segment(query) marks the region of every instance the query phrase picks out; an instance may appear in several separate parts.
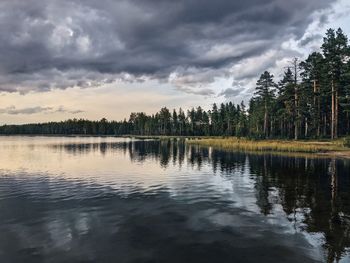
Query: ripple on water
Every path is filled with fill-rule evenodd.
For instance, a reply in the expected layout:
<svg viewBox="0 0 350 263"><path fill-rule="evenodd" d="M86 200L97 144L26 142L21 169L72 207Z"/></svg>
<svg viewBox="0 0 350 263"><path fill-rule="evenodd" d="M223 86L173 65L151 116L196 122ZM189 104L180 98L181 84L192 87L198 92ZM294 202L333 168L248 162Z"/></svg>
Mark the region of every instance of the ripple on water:
<svg viewBox="0 0 350 263"><path fill-rule="evenodd" d="M350 260L347 253L350 242L348 232L350 212L350 200L348 190L350 184L349 163L345 161L336 161L335 169L331 160L306 160L302 158L275 158L269 155L250 155L189 147L180 142L141 141L116 138L20 138L11 138L5 142L0 137L0 255L0 262L141 262L254 262L315 262L335 259ZM329 185L336 175L339 188Z"/></svg>

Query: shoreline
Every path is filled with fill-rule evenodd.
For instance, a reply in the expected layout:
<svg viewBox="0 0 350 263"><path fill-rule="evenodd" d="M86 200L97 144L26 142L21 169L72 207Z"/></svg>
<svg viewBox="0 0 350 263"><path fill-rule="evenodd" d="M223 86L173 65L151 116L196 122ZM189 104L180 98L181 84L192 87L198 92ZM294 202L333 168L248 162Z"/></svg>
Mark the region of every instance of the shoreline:
<svg viewBox="0 0 350 263"><path fill-rule="evenodd" d="M350 161L350 151L347 150L343 151L338 151L322 153L317 153L318 156L323 156L329 158L327 157L338 158L349 159Z"/></svg>
<svg viewBox="0 0 350 263"><path fill-rule="evenodd" d="M210 147L221 150L232 151L238 151L252 153L266 153L280 155L307 156L312 157L341 158L350 159L350 148L344 146L343 138L331 141L326 139L322 140L297 140L267 139L255 140L242 138L218 136L175 136L153 135L99 135L77 134L13 134L15 135L0 134L0 137L72 137L98 137L105 138L109 137L114 138L127 138L143 140L166 140L183 139L187 144L205 147Z"/></svg>
<svg viewBox="0 0 350 263"><path fill-rule="evenodd" d="M238 151L259 154L267 153L277 155L286 155L310 157L341 158L350 159L350 148L344 146L344 142L340 139L334 141L326 140L303 141L301 140L296 141L290 140L256 140L240 139L233 137L228 138L222 138L196 139L187 141L188 144L204 147L212 147L216 149L228 151Z"/></svg>

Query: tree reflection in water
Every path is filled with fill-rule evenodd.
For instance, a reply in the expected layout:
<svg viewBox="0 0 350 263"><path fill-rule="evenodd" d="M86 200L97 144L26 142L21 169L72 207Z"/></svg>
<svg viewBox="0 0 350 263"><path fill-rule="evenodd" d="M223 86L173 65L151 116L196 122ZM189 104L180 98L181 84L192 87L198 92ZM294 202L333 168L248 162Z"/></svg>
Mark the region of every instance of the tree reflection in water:
<svg viewBox="0 0 350 263"><path fill-rule="evenodd" d="M195 146L187 146L184 140L173 140L155 140L135 141L116 143L85 144L77 145L57 145L53 146L72 154L84 154L90 151L100 151L102 155L108 152L118 151L128 155L132 161L143 162L152 159L157 161L163 167L170 165L182 166L185 160L193 167L200 170L203 165L211 165L214 172L220 171L222 176L228 176L234 171L240 171L249 170L249 175L253 176L257 203L261 214L268 216L275 205L281 205L289 221L293 223L298 231L321 234L323 238L323 245L327 253L327 262L339 261L350 246L350 160L282 156L267 154L249 154L233 152L226 152L209 148L203 148Z"/></svg>

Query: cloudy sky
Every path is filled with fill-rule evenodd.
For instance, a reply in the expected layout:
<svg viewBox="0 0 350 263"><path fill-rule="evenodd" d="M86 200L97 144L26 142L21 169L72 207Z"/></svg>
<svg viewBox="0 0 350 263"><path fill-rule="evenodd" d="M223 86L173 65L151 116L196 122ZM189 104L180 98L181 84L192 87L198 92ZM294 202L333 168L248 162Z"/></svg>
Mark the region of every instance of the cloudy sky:
<svg viewBox="0 0 350 263"><path fill-rule="evenodd" d="M214 103L231 100L237 103L250 100L256 80L264 70L271 70L277 79L281 76L283 69L293 57L305 58L306 54L319 48L326 29L342 27L346 34L350 36L350 2L346 0L263 0L111 0L0 0L0 123L21 123L78 118L99 119L103 118L121 120L131 112L142 111L153 113L163 106L171 108L187 108L200 105L207 109Z"/></svg>

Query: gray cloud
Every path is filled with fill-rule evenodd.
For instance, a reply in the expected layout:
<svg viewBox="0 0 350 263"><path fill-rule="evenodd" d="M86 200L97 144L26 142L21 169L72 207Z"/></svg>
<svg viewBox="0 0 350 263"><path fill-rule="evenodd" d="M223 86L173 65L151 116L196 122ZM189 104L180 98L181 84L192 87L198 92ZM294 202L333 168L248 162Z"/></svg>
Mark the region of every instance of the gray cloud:
<svg viewBox="0 0 350 263"><path fill-rule="evenodd" d="M196 89L185 87L178 87L178 89L186 93L191 94L206 96L211 96L215 94L215 93L212 89L206 88L202 88Z"/></svg>
<svg viewBox="0 0 350 263"><path fill-rule="evenodd" d="M228 88L226 89L221 92L220 92L218 96L224 96L226 98L232 98L238 96L242 91L243 90Z"/></svg>
<svg viewBox="0 0 350 263"><path fill-rule="evenodd" d="M64 113L75 114L83 113L85 111L81 110L72 110L68 109L63 106L59 106L54 112Z"/></svg>
<svg viewBox="0 0 350 263"><path fill-rule="evenodd" d="M306 46L316 41L317 41L321 40L323 36L320 34L315 34L308 36L300 40L299 44L301 47Z"/></svg>
<svg viewBox="0 0 350 263"><path fill-rule="evenodd" d="M76 114L84 112L85 111L79 110L71 110L67 109L62 106L60 106L56 109L52 107L45 107L39 106L23 108L18 109L14 106L10 106L5 108L0 109L0 114L18 115L22 114L23 115L28 115L40 113L46 113L46 114L58 112L63 113Z"/></svg>
<svg viewBox="0 0 350 263"><path fill-rule="evenodd" d="M40 107L40 106L18 109L14 106L11 106L6 108L0 109L0 114L7 114L14 115L25 114L27 115L39 113L51 111L54 108L48 107Z"/></svg>
<svg viewBox="0 0 350 263"><path fill-rule="evenodd" d="M0 91L11 92L45 91L55 88L63 89L76 86L85 88L113 82L126 74L136 78L145 77L166 80L181 68L183 75L191 76L196 85L213 81L214 75L245 59L260 55L268 50L278 46L284 41L292 36L300 39L311 20L311 14L328 8L336 0L290 0L249 0L243 1L221 0L214 1L210 0L107 0L103 1L89 0L49 0L45 1L33 0L1 0L0 5ZM183 80L177 81L184 91L195 92L199 94L210 94L209 88L205 88L206 92L193 89L193 85ZM215 72L206 79L203 79L203 72ZM322 20L326 20L326 16L322 15Z"/></svg>

